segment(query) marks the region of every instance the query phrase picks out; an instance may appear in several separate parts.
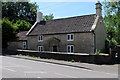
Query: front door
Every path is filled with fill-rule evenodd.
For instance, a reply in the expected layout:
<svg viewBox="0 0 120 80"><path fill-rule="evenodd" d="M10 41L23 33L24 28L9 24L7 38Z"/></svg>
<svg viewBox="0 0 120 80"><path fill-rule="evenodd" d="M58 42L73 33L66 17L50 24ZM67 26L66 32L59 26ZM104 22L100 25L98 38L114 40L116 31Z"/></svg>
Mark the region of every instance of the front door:
<svg viewBox="0 0 120 80"><path fill-rule="evenodd" d="M53 52L57 52L57 46L53 46Z"/></svg>

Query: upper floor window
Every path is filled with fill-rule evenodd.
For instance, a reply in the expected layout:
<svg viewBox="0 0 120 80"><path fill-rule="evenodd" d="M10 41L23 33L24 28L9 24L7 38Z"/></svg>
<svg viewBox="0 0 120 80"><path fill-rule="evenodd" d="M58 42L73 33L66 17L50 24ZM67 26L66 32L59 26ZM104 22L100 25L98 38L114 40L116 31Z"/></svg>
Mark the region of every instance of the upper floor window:
<svg viewBox="0 0 120 80"><path fill-rule="evenodd" d="M39 35L41 36L38 36L38 42L42 42L43 40L43 35Z"/></svg>
<svg viewBox="0 0 120 80"><path fill-rule="evenodd" d="M67 34L67 41L73 41L74 39L74 34Z"/></svg>

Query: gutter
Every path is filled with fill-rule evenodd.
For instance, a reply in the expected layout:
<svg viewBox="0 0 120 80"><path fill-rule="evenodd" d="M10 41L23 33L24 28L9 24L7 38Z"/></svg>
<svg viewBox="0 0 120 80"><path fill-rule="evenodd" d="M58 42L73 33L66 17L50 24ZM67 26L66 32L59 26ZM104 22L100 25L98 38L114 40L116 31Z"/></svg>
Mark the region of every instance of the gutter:
<svg viewBox="0 0 120 80"><path fill-rule="evenodd" d="M96 51L96 35L94 31L92 31L93 35L94 40L93 38L94 42L94 45L93 43L94 47L94 54Z"/></svg>

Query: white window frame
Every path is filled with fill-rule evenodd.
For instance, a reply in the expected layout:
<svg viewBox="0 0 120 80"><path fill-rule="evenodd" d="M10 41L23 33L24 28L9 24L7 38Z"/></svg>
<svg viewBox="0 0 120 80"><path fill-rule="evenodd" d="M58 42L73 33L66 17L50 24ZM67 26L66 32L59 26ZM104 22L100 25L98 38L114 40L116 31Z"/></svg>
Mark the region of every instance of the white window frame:
<svg viewBox="0 0 120 80"><path fill-rule="evenodd" d="M67 34L67 41L74 41L74 34ZM73 39L71 39L71 36L73 36ZM70 39L68 39L68 37L69 35Z"/></svg>
<svg viewBox="0 0 120 80"><path fill-rule="evenodd" d="M43 35L39 35L38 38L38 42L43 42Z"/></svg>
<svg viewBox="0 0 120 80"><path fill-rule="evenodd" d="M74 45L67 45L67 53L70 53L74 53ZM71 52L68 51L68 47L70 47L70 51ZM71 51L72 51L71 48L72 46L73 48L73 52L72 52Z"/></svg>
<svg viewBox="0 0 120 80"><path fill-rule="evenodd" d="M23 49L26 49L27 43L25 42L23 42Z"/></svg>
<svg viewBox="0 0 120 80"><path fill-rule="evenodd" d="M40 52L44 51L44 47L42 46L38 46L38 51Z"/></svg>

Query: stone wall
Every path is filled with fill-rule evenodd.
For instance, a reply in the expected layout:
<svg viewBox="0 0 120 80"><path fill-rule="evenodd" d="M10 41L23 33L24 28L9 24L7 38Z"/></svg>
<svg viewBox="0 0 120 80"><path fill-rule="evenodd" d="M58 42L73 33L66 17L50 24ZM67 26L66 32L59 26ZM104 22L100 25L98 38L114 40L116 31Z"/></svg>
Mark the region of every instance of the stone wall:
<svg viewBox="0 0 120 80"><path fill-rule="evenodd" d="M49 43L50 39L54 37L60 40L59 44L58 45L58 49L59 47L58 51L61 52L67 52L67 45L74 45L74 52L77 53L86 53L93 54L94 52L94 40L93 33L71 33L74 34L74 41L67 41L67 34L55 34L47 35L43 35L43 42L38 42L37 37L38 36L28 36L28 49L33 50L37 50L37 46L39 45L40 46L44 46L44 50L47 51L51 51L51 47Z"/></svg>
<svg viewBox="0 0 120 80"><path fill-rule="evenodd" d="M28 44L28 49L33 50L37 50L38 43L37 36L28 36L28 42L27 40Z"/></svg>
<svg viewBox="0 0 120 80"><path fill-rule="evenodd" d="M109 64L107 63L112 64L112 60L113 61L111 57L108 55L90 55L86 54L88 55L84 54L86 55L82 54L67 54L59 52L56 53L55 51L55 53L51 52L41 52L29 50L20 50L12 51L6 50L8 51L3 51L6 56L6 54L9 55L7 54L12 55L18 55L16 54L20 55L19 54L35 57L38 57L46 59L50 59L63 60L68 61L83 62L89 63L102 64Z"/></svg>
<svg viewBox="0 0 120 80"><path fill-rule="evenodd" d="M105 48L105 41L106 35L105 26L102 18L101 16L98 20L97 25L95 29L95 46L97 50L99 50L103 51Z"/></svg>
<svg viewBox="0 0 120 80"><path fill-rule="evenodd" d="M109 55L94 55L96 54L92 55L86 54L80 54L82 53L78 54L74 53L75 54L68 54L61 52L41 52L30 50L19 50L21 49L17 50L4 50L3 48L2 53L2 55L19 55L20 54L25 55L29 56L27 55L34 57L32 56L37 57L49 59L63 60L70 61L76 61L80 62L78 61L83 62L91 63L104 64L113 64L111 65L115 64L119 64L120 62L120 60L117 59L117 61L113 60L115 59L115 56Z"/></svg>
<svg viewBox="0 0 120 80"><path fill-rule="evenodd" d="M8 47L6 48L12 50L19 49L23 49L23 42L27 42L25 41L16 41L12 42L8 42Z"/></svg>

